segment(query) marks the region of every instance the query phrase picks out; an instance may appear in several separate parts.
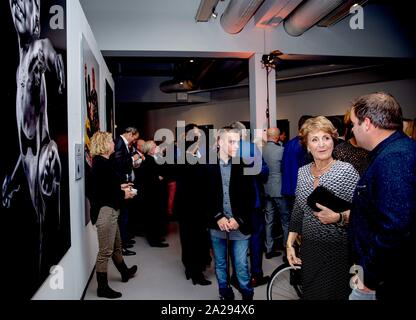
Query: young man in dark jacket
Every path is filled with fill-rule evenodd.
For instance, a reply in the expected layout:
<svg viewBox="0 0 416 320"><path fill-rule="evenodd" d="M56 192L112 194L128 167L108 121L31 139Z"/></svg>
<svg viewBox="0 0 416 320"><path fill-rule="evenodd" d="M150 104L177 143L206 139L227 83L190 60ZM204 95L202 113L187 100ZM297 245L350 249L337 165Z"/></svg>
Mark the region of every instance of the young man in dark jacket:
<svg viewBox="0 0 416 320"><path fill-rule="evenodd" d="M249 176L244 175L244 167L236 157L239 146L240 134L238 130L226 127L218 131L218 164L208 166L208 188L209 192L208 213L210 220L210 231L215 260L215 268L219 289L220 298L224 300L234 300L234 293L228 282L227 267L227 232L229 240L229 248L231 255L243 300L252 300L254 292L250 280L250 273L247 255L251 230L251 214L254 209L254 190Z"/></svg>

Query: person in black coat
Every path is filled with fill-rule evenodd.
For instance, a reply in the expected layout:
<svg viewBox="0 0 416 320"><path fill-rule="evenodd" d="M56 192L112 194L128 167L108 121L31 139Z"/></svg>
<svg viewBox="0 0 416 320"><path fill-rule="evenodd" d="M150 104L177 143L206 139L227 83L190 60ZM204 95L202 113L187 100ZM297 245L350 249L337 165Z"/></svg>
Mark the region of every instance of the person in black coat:
<svg viewBox="0 0 416 320"><path fill-rule="evenodd" d="M152 139L144 144L143 151L145 154L145 159L141 165L140 175L138 178L142 187L143 215L145 235L150 246L155 247L167 247L170 245L164 242L164 238L163 237L166 229L167 219L166 210L167 200L166 185L164 179L162 166L157 163L158 151L158 147Z"/></svg>
<svg viewBox="0 0 416 320"><path fill-rule="evenodd" d="M114 168L112 163L109 159L114 150L114 143L110 133L97 131L93 136L91 140L90 150L93 157L93 163L88 187L91 198L91 221L96 225L99 245L99 251L97 255L96 272L98 285L97 294L100 297L113 298L118 298L122 296L120 292L116 292L109 287L107 277L108 260L111 257L116 267L121 274L123 282L127 282L129 278L133 277L137 270L137 265L128 268L125 263L122 254L120 233L117 222L121 207L125 199L133 198L137 192L131 188L130 184L122 183Z"/></svg>
<svg viewBox="0 0 416 320"><path fill-rule="evenodd" d="M207 168L207 185L209 192L209 197L207 205L211 238L215 259L215 268L219 289L220 299L227 300L234 300L234 293L228 282L229 277L227 267L227 245L231 253L231 258L238 281L243 300L252 300L254 293L250 279L249 265L247 256L250 236L252 230L251 215L254 210L255 198L251 176L245 174L244 167L239 159L235 157L239 148L240 132L236 129L226 127L218 131L218 142L219 148L218 157L219 164L210 164ZM228 244L227 237L230 240Z"/></svg>
<svg viewBox="0 0 416 320"><path fill-rule="evenodd" d="M141 161L139 154L133 152L132 146L135 144L139 137L139 133L137 129L133 127L129 127L125 129L123 134L118 136L115 141L115 151L111 159L115 162L115 167L118 175L123 182L134 182L135 178L133 168L137 167ZM118 221L121 234L123 250L123 255L133 255L136 253L127 249L128 245L132 245L127 228L129 221L129 203L125 202L121 208L119 219Z"/></svg>
<svg viewBox="0 0 416 320"><path fill-rule="evenodd" d="M116 166L117 173L119 174L121 179L125 181L129 181L133 178L131 177L133 168L135 166L135 162L139 161L140 158L138 153L133 154L131 148L133 144L135 144L139 137L139 133L137 129L133 127L129 127L124 130L124 133L116 138L115 145L114 159Z"/></svg>
<svg viewBox="0 0 416 320"><path fill-rule="evenodd" d="M203 272L211 262L210 249L210 240L208 230L208 224L205 212L205 199L207 195L205 188L206 179L205 166L199 162L201 155L199 151L199 145L200 131L196 124L188 124L185 128L185 133L194 136L196 140L189 141L185 140L185 150L181 150L180 154L183 158L182 164L177 164L176 169L176 200L175 205L179 226L182 255L182 261L185 268L185 274L187 279L191 278L194 285L210 285L212 282L204 278Z"/></svg>

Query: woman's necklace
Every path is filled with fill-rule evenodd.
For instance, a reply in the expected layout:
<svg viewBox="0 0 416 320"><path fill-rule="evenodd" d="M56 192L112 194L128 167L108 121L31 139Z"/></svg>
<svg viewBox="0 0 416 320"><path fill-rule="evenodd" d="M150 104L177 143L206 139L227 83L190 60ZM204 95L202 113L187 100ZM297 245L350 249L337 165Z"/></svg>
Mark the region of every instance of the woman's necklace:
<svg viewBox="0 0 416 320"><path fill-rule="evenodd" d="M315 179L319 179L326 171L332 164L335 160L333 158L329 163L322 168L318 168L315 162L314 161L315 168L315 172L316 170L317 175L312 174L313 178Z"/></svg>

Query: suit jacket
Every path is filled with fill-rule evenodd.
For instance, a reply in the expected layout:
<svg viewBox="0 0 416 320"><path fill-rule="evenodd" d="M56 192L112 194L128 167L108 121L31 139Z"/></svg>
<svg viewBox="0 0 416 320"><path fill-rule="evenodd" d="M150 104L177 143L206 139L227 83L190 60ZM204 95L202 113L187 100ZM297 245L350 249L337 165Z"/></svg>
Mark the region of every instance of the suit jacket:
<svg viewBox="0 0 416 320"><path fill-rule="evenodd" d="M268 142L264 148L263 153L263 157L269 169L269 173L268 178L264 185L265 191L266 196L273 197L281 197L281 189L282 185L281 176L282 178L281 170L281 166L283 155L284 148L283 147L272 142Z"/></svg>
<svg viewBox="0 0 416 320"><path fill-rule="evenodd" d="M243 164L232 164L230 180L230 188L229 193L233 217L238 223L240 225L239 230L244 234L250 234L252 230L251 215L254 211L255 199L255 194L252 181L252 176L245 176L243 173ZM225 216L223 212L223 195L222 178L219 164L209 164L207 167L207 191L208 195L207 208L207 212L209 219L209 227L213 229L219 229L217 222L220 219Z"/></svg>
<svg viewBox="0 0 416 320"><path fill-rule="evenodd" d="M156 210L164 210L163 208L167 200L165 180L159 180L159 176L163 176L162 166L157 164L156 160L151 156L147 155L141 166L140 174L137 178L138 181L140 181L140 187L139 192L144 202L145 207L147 207L146 213L151 214L152 211Z"/></svg>
<svg viewBox="0 0 416 320"><path fill-rule="evenodd" d="M416 277L412 269L406 271L398 270L398 262L412 253L416 246L416 142L407 137L403 132L397 131L377 145L369 154L369 165L357 185L354 195L349 227L350 242L352 245L354 262L361 266L364 272L364 284L371 289L376 289L378 299L401 299L407 291L412 291L416 283ZM415 295L411 292L408 297Z"/></svg>
<svg viewBox="0 0 416 320"><path fill-rule="evenodd" d="M126 182L126 175L130 175L132 171L133 167L133 163L131 155L131 153L127 148L125 143L121 136L118 136L115 143L115 148L114 159L115 165L117 172L122 180Z"/></svg>

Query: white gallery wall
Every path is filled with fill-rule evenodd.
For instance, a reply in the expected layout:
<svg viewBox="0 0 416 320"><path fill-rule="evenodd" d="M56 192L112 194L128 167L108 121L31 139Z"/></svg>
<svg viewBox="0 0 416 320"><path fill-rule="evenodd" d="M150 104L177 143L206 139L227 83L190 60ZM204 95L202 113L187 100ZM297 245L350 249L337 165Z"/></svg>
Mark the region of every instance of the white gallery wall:
<svg viewBox="0 0 416 320"><path fill-rule="evenodd" d="M146 118L147 124L147 129L145 135L149 137L153 136L156 131L161 128L166 128L175 133L176 121L184 121L187 123L195 123L199 125L206 125L210 124L214 125L214 128L220 128L236 120L249 121L250 117L249 108L249 99L238 99L229 101L211 103L196 105L154 110L147 112Z"/></svg>
<svg viewBox="0 0 416 320"><path fill-rule="evenodd" d="M49 282L54 280L49 276L32 299L80 299L94 266L98 245L95 228L90 223L85 227L85 196L84 179L75 180L75 144L84 144L84 122L82 112L83 103L81 99L84 88L82 80L84 76L82 66L81 35L85 37L100 66L99 90L100 122L102 130L105 123L105 78L114 90L114 83L102 56L96 41L78 0L67 0L67 58L68 134L69 177L70 189L70 214L71 236L71 246L59 264L63 268L64 276L64 284L63 289L52 289Z"/></svg>
<svg viewBox="0 0 416 320"><path fill-rule="evenodd" d="M416 89L416 79L407 79L384 82L378 82L366 84L354 85L323 89L302 91L287 94L277 95L277 119L288 119L290 122L290 133L292 137L297 133L297 124L299 117L306 114L315 115L337 115L344 114L353 99L361 95L379 91L385 91L390 93L396 97L402 107L404 116L410 118L416 117ZM177 120L183 120L200 124L212 124L217 128L225 125L237 120L249 121L249 101L247 97L242 99L228 100L221 102L202 104L195 106L180 107L154 110L147 112L148 129L146 133L147 136L152 135L158 128L167 128L173 131Z"/></svg>
<svg viewBox="0 0 416 320"><path fill-rule="evenodd" d="M292 94L282 95L277 97L277 119L289 119L290 123L290 131L292 138L297 132L297 123L300 116L308 114L315 115L342 115L350 105L351 101L358 96L378 91L385 91L390 93L396 97L402 108L405 117L413 118L416 117L416 110L415 106L416 100L416 79L408 79L385 82L380 82L368 84L356 85L332 88L297 92Z"/></svg>

